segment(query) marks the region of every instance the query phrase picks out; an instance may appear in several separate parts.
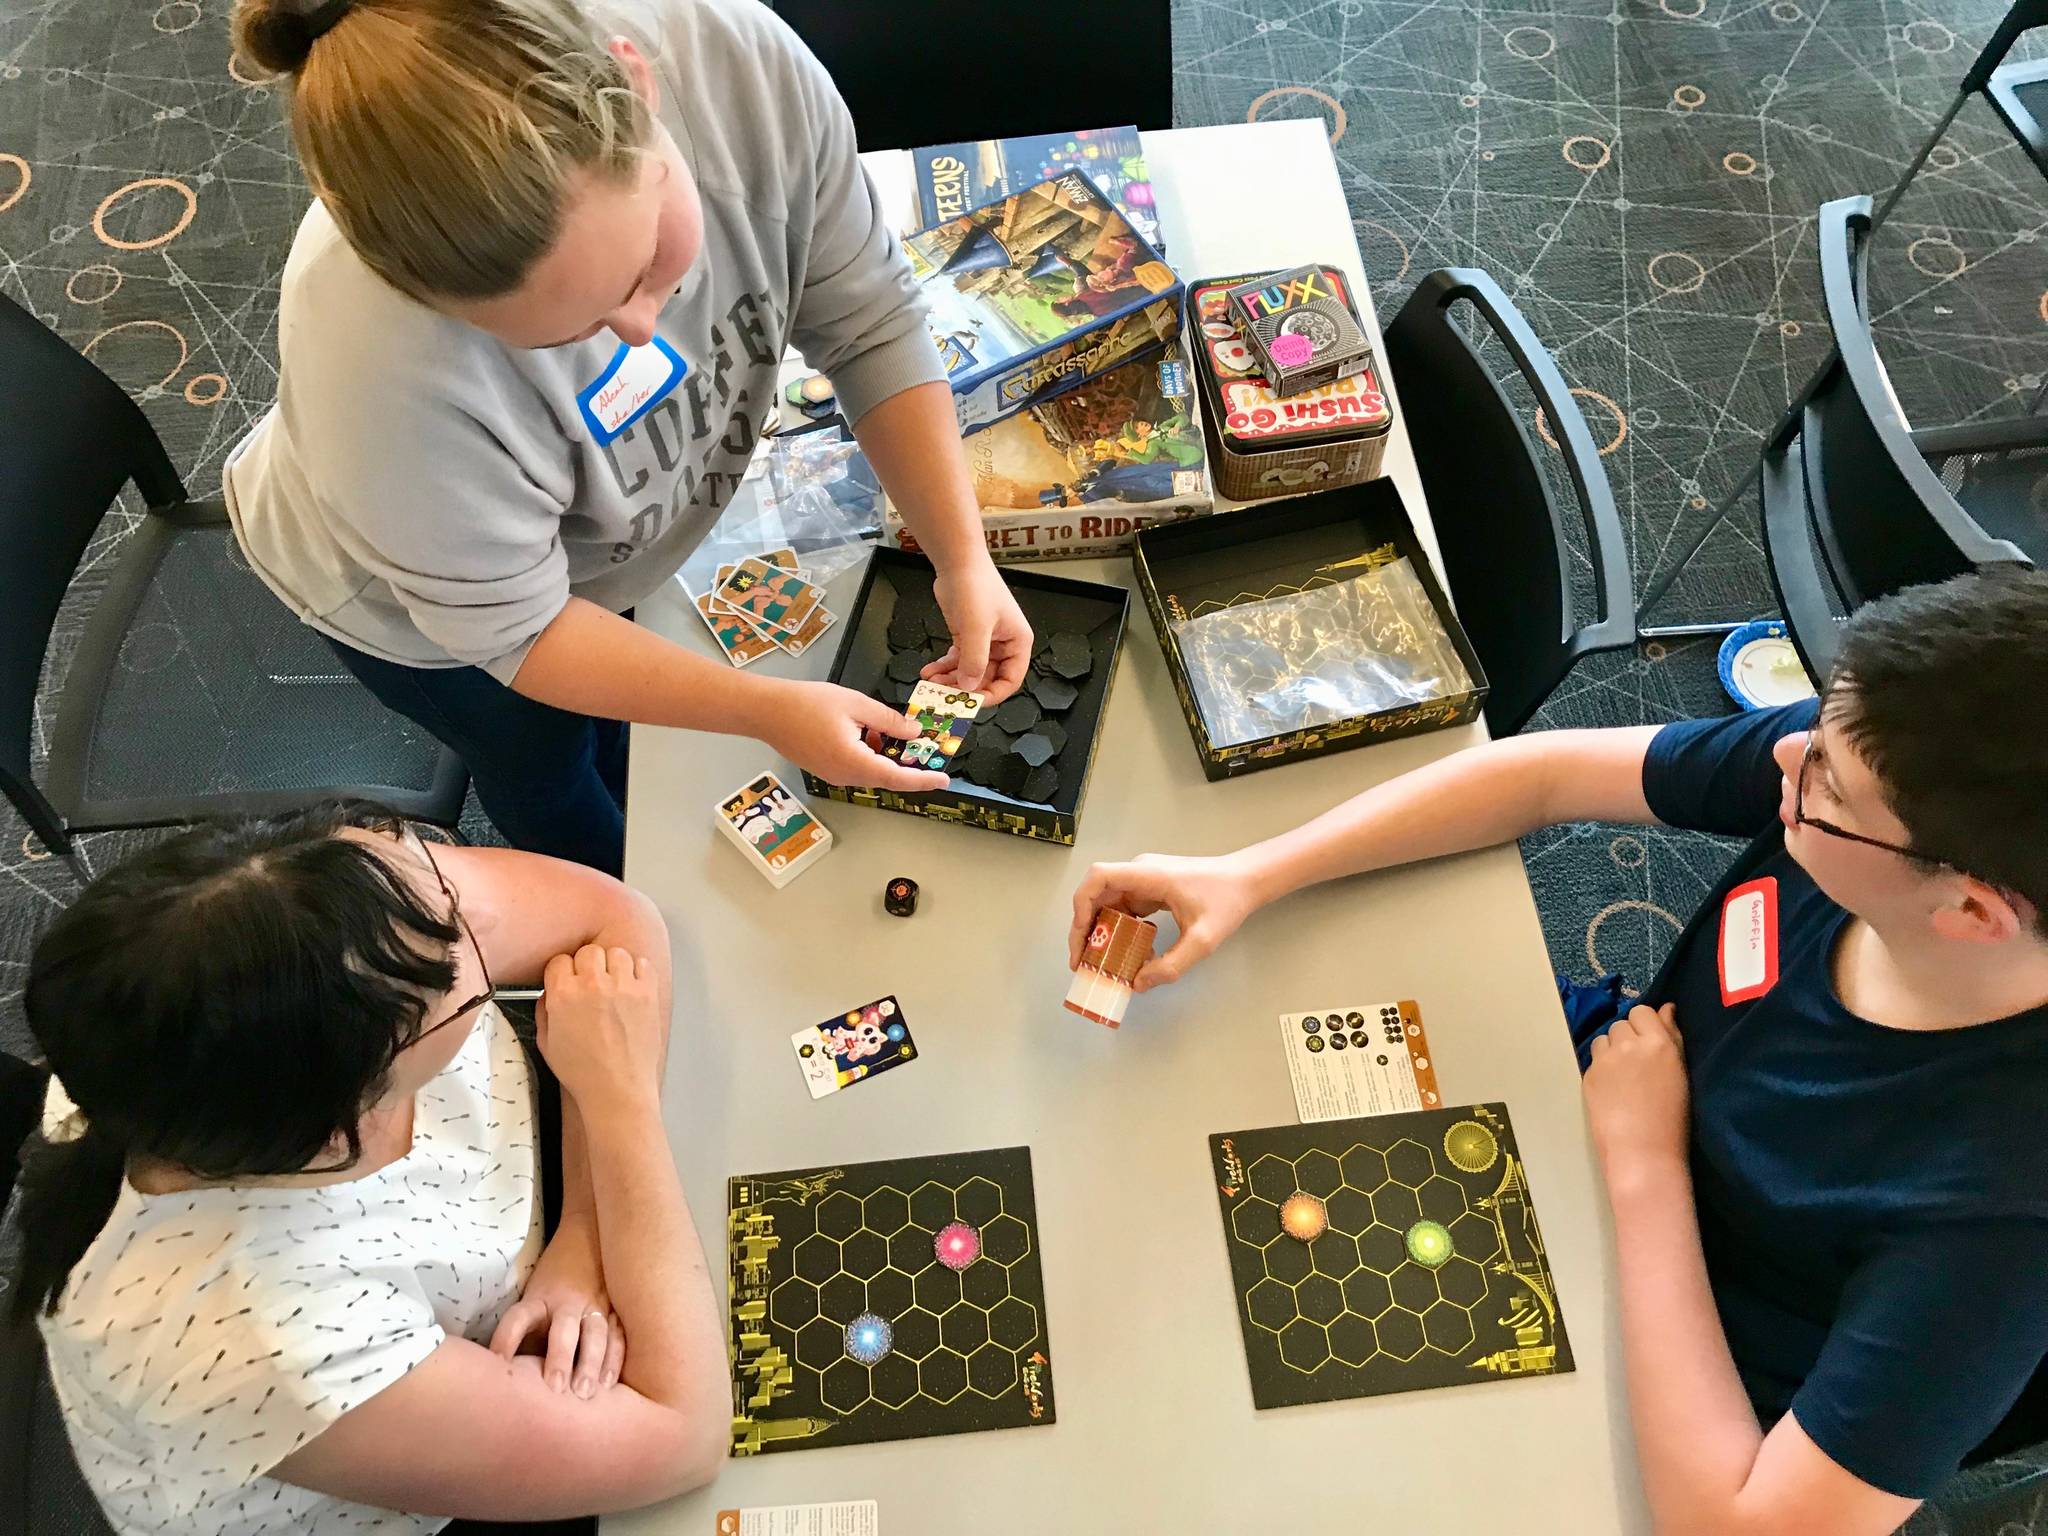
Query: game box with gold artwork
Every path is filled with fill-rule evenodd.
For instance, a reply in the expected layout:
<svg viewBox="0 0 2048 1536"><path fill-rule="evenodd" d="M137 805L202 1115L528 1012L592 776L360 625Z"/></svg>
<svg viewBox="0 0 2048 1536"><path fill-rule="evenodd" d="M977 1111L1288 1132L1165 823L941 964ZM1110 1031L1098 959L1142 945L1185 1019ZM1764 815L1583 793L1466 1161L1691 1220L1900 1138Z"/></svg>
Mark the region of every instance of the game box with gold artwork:
<svg viewBox="0 0 2048 1536"><path fill-rule="evenodd" d="M1482 666L1437 579L1393 481L1379 478L1361 485L1140 532L1134 544L1135 572L1206 775L1216 780L1310 756L1470 722L1478 716L1488 690Z"/></svg>

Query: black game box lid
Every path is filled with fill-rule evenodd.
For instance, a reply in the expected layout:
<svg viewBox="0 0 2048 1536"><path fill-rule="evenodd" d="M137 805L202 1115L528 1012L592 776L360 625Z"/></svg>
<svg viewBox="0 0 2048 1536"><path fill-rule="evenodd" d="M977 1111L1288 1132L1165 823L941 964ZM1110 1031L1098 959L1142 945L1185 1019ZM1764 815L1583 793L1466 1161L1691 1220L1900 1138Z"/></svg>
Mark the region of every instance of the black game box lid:
<svg viewBox="0 0 2048 1536"><path fill-rule="evenodd" d="M1395 485L1385 478L1272 506L1222 513L1206 519L1145 530L1136 537L1134 560L1138 581L1162 644L1181 705L1208 778L1222 779L1276 764L1469 722L1478 717L1487 692L1484 669L1446 599ZM1218 710L1218 689L1202 687L1195 621L1230 609L1334 589L1378 572L1392 575L1403 560L1417 602L1425 602L1442 631L1427 637L1444 660L1450 685L1441 691L1270 735L1248 737L1225 730L1208 716ZM1412 635L1376 633L1359 647L1368 652L1384 640L1394 655ZM1275 660L1268 668L1274 688L1289 686L1285 665ZM1330 614L1347 594L1332 591Z"/></svg>
<svg viewBox="0 0 2048 1536"><path fill-rule="evenodd" d="M1036 635L1037 652L1023 689L970 726L946 790L912 793L832 785L807 771L804 782L813 793L851 804L872 805L1072 845L1127 620L1130 598L1127 589L1005 567L1001 573ZM843 634L828 680L901 707L917 666L942 654L945 645L933 590L933 568L923 556L883 546L873 552L858 595L842 626ZM967 759L984 759L997 769L1011 767L1000 759L1015 754L1027 780L1006 793L1004 773L975 769Z"/></svg>

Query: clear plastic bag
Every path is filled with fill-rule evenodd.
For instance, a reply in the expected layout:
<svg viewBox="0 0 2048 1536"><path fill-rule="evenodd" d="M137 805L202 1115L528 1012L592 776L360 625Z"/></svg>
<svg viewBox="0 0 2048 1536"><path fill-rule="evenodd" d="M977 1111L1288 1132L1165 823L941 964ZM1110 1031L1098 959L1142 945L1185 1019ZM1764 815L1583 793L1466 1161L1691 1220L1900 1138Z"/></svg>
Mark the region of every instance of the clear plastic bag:
<svg viewBox="0 0 2048 1536"><path fill-rule="evenodd" d="M793 548L807 577L822 584L860 562L880 532L883 493L851 433L840 423L832 426L766 438L713 528L679 571L679 580L692 591L707 591L717 567L770 549Z"/></svg>
<svg viewBox="0 0 2048 1536"><path fill-rule="evenodd" d="M1176 623L1175 637L1212 745L1225 748L1456 694L1471 688L1471 679L1406 557L1348 581L1213 611Z"/></svg>

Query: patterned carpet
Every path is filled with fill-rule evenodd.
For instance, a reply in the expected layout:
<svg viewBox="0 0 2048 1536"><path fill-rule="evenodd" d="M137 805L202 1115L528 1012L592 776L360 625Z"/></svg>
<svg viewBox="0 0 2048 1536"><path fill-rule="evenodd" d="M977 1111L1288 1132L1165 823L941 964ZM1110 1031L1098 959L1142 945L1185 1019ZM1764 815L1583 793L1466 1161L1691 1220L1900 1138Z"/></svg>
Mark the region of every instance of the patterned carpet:
<svg viewBox="0 0 2048 1536"><path fill-rule="evenodd" d="M1985 0L1175 0L1176 117L1184 125L1315 114L1330 126L1381 315L1390 315L1419 275L1443 264L1478 265L1496 274L1555 353L1604 449L1642 583L1745 471L1760 437L1828 347L1814 272L1813 211L1828 197L1882 191L1932 124L2004 6ZM25 302L139 397L195 489L211 490L226 452L273 397L277 281L305 193L273 100L238 76L227 57L225 0L110 6L86 0L13 0L0 11L0 290ZM2048 223L2042 180L1980 101L1970 104L1882 235L1873 263L1881 348L1917 426L2021 411L2041 380L2048 306L2037 243ZM1727 848L1703 837L1586 826L1532 837L1524 847L1557 966L1582 976L1617 967L1641 979L1726 861ZM1725 708L1708 641L1596 659L1572 678L1539 718L1538 727L1662 721ZM35 933L74 889L67 870L0 813L0 1044L18 1044L20 974ZM1770 605L1753 509L1719 531L1657 616L1665 621L1754 615ZM59 669L135 511L111 516L59 629L52 666Z"/></svg>
<svg viewBox="0 0 2048 1536"><path fill-rule="evenodd" d="M1882 189L1930 126L2003 7L1991 0L1311 0L1177 0L1176 117L1185 124L1316 114L1330 125L1381 314L1390 314L1421 272L1446 264L1480 265L1501 277L1576 388L1618 494L1640 583L1742 474L1761 434L1828 346L1814 276L1813 209L1826 197ZM214 485L222 458L274 393L276 283L305 193L272 99L237 76L227 55L225 0L106 7L77 0L18 0L0 14L0 289L25 301L138 396L196 489ZM1881 341L1907 410L1923 426L2020 410L2040 379L2043 281L2034 242L2048 223L2042 180L1980 102L1972 102L1884 232L1874 263ZM1727 856L1710 839L1589 826L1532 837L1525 849L1557 965L1584 976L1609 967L1644 976ZM1708 641L1596 659L1567 682L1537 726L1659 721L1724 708ZM72 887L11 817L0 817L0 1040L6 1040L30 938ZM1658 614L1666 620L1757 614L1770 605L1753 511L1745 509L1718 533ZM95 586L136 513L111 516L53 648L60 668Z"/></svg>
<svg viewBox="0 0 2048 1536"><path fill-rule="evenodd" d="M1826 353L1812 217L1826 199L1885 191L1929 132L2006 7L1994 0L1260 0L1191 0L1176 6L1176 120L1194 124L1316 114L1330 126L1380 315L1388 317L1420 274L1451 264L1493 272L1553 352L1605 454L1641 589L1752 464L1760 438ZM1987 106L1973 99L1881 232L1872 262L1875 325L1888 370L1916 427L2021 412L2048 365L2040 236L2048 227L2048 188ZM1613 968L1644 981L1729 858L1717 840L1687 834L1581 825L1529 838L1523 845L1555 965L1585 978ZM1714 674L1715 642L1688 641L1592 659L1568 680L1531 728L1661 722L1730 708ZM1713 537L1651 622L1760 617L1772 604L1753 499Z"/></svg>

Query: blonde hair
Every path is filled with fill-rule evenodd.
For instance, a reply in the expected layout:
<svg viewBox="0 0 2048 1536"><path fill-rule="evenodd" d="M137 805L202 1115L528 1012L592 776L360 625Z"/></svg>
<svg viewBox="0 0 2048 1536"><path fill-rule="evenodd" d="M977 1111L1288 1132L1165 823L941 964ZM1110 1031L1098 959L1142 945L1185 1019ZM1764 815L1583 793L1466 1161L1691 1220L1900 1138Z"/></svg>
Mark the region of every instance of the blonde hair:
<svg viewBox="0 0 2048 1536"><path fill-rule="evenodd" d="M632 176L651 131L651 114L577 0L241 0L237 0L233 21L234 46L253 66L289 81L289 115L299 157L308 178L351 246L383 279L421 301L487 299L514 290L558 235L570 176L580 169L614 181Z"/></svg>

